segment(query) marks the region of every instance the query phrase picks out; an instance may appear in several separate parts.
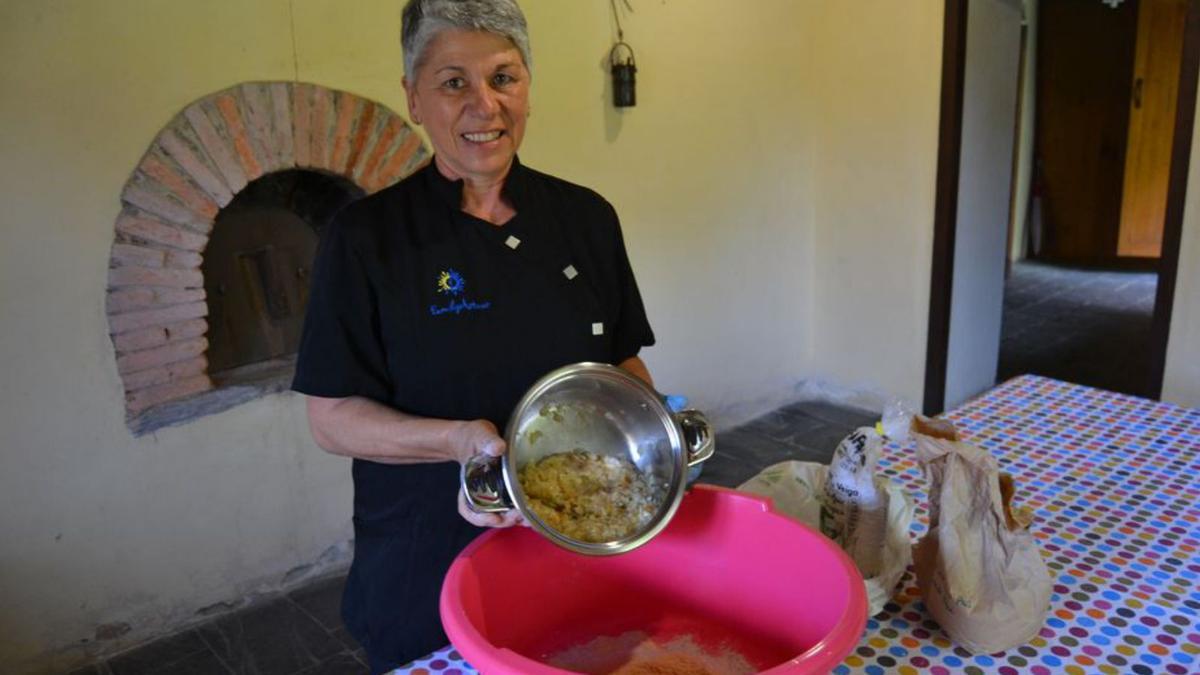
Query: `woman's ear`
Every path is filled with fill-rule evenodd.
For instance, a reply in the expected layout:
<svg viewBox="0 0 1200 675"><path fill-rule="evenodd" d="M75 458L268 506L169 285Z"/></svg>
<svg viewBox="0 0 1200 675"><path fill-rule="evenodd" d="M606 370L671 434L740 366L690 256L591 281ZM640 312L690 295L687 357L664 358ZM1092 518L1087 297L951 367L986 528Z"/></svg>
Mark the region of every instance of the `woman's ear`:
<svg viewBox="0 0 1200 675"><path fill-rule="evenodd" d="M404 90L406 98L406 102L411 122L420 125L421 121L418 111L419 103L418 99L419 95L416 89L415 84L410 82L406 75L402 79L402 86Z"/></svg>

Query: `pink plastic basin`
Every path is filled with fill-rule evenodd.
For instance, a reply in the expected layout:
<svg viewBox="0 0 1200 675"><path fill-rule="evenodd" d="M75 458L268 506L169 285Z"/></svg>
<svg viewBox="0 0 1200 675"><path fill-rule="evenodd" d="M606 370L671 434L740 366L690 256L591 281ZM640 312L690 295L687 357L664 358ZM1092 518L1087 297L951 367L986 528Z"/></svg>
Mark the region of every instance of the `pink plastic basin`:
<svg viewBox="0 0 1200 675"><path fill-rule="evenodd" d="M440 612L447 635L466 660L486 675L544 675L570 672L546 665L547 657L602 636L617 636L630 631L642 631L661 643L686 634L705 650L733 649L762 673L828 672L856 646L865 625L867 605L862 578L851 561L832 541L776 512L768 499L702 484L686 495L671 524L651 542L629 553L610 557L583 556L558 547L526 527L487 532L463 551L448 571L441 593Z"/></svg>

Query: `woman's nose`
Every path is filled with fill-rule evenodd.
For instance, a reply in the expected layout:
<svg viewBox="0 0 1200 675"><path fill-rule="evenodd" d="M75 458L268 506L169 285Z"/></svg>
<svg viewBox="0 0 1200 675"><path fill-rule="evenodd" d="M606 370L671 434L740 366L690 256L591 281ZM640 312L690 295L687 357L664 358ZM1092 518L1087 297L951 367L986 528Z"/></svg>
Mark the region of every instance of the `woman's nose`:
<svg viewBox="0 0 1200 675"><path fill-rule="evenodd" d="M490 87L486 85L481 85L473 88L473 94L471 100L471 111L481 117L490 117L497 113L500 107L496 92Z"/></svg>

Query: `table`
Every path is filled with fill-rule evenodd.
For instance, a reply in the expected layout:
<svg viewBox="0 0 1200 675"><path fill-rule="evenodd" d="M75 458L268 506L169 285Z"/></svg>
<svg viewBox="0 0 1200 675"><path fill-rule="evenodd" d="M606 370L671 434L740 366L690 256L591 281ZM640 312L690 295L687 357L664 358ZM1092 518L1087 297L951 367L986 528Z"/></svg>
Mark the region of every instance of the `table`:
<svg viewBox="0 0 1200 675"><path fill-rule="evenodd" d="M966 439L988 449L1017 481L1016 504L1030 507L1037 514L1032 529L1054 580L1051 611L1040 633L1027 645L991 655L974 655L954 645L925 611L911 570L904 576L891 603L869 620L860 644L834 673L1084 673L1200 673L1200 442L1200 411L1033 376L1017 377L948 414ZM913 528L914 542L927 529L926 484L909 446L888 444L880 470L912 491L919 506ZM449 646L396 672L414 675L468 675L476 672Z"/></svg>

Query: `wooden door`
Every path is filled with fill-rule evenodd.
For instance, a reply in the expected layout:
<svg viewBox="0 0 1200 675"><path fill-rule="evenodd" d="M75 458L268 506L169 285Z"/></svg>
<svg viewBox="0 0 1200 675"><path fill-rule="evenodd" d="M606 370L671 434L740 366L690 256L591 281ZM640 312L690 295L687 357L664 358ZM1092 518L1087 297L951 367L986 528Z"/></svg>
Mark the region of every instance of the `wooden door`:
<svg viewBox="0 0 1200 675"><path fill-rule="evenodd" d="M209 372L214 373L295 353L298 347L308 295L309 274L319 237L308 223L289 209L251 206L224 211L219 215L205 255L203 267L209 311Z"/></svg>
<svg viewBox="0 0 1200 675"><path fill-rule="evenodd" d="M1188 0L1153 0L1140 2L1132 94L1130 104L1128 141L1117 255L1153 258L1159 258L1161 250L1181 59Z"/></svg>
<svg viewBox="0 0 1200 675"><path fill-rule="evenodd" d="M1042 0L1039 4L1035 178L1041 198L1043 237L1040 258L1085 263L1101 262L1115 258L1120 220L1136 34L1138 2L1127 0L1114 8L1098 0Z"/></svg>

